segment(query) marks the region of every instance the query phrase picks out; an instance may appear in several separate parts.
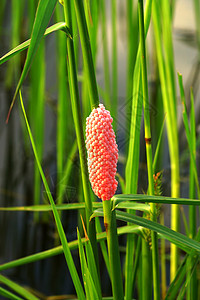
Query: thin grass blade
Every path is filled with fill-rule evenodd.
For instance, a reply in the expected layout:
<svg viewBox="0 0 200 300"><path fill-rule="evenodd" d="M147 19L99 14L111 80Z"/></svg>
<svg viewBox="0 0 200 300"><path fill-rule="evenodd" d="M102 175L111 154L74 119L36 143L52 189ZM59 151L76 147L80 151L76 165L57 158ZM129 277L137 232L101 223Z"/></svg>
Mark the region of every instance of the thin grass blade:
<svg viewBox="0 0 200 300"><path fill-rule="evenodd" d="M12 281L6 277L0 274L0 282L4 284L10 288L12 290L16 292L23 297L28 300L39 300L39 298L35 296L27 290L18 284L13 281Z"/></svg>
<svg viewBox="0 0 200 300"><path fill-rule="evenodd" d="M57 210L51 193L44 174L40 163L39 160L35 144L28 121L23 103L22 97L20 91L20 98L21 106L24 117L26 123L27 129L31 142L31 143L35 157L41 177L44 184L45 190L47 194L49 201L51 205L55 220L60 239L63 246L63 249L66 261L73 281L77 294L80 299L85 299L85 297L81 283L75 266L74 263L70 250L61 221Z"/></svg>
<svg viewBox="0 0 200 300"><path fill-rule="evenodd" d="M49 22L54 9L57 2L57 0L40 0L38 6L34 23L31 38L30 45L27 54L26 60L16 89L8 114L7 119L7 123L16 98L20 88L27 74L34 57L35 54L44 35L44 34Z"/></svg>
<svg viewBox="0 0 200 300"><path fill-rule="evenodd" d="M10 51L0 58L0 65L7 61L14 56L19 53L28 48L30 44L31 40L31 39L28 40L22 43ZM46 29L44 36L49 35L49 34L57 31L60 30L64 31L71 39L71 36L67 27L66 28L66 24L64 22L60 22L53 25Z"/></svg>

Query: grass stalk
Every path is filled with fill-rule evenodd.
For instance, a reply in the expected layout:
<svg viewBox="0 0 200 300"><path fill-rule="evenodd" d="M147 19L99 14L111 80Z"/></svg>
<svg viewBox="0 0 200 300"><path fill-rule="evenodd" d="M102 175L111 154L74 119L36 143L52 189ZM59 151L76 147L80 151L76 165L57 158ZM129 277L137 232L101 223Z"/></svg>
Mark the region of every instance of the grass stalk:
<svg viewBox="0 0 200 300"><path fill-rule="evenodd" d="M127 116L126 125L126 136L127 140L129 139L130 131L131 118L131 114L130 114L132 106L133 84L133 77L136 60L138 47L138 24L137 9L135 7L135 1L129 0L126 1L127 13L127 78L126 83L127 81L126 88L126 111L128 118ZM128 144L127 146L127 153L128 151Z"/></svg>
<svg viewBox="0 0 200 300"><path fill-rule="evenodd" d="M151 253L148 242L143 238L142 241L142 262L141 260L142 268L142 283L141 281L142 289L142 299L145 300L151 300L152 298L152 272L151 257Z"/></svg>
<svg viewBox="0 0 200 300"><path fill-rule="evenodd" d="M142 102L143 100L141 96L142 92L141 75L140 50L140 47L139 45L136 61L133 77L132 107L131 113L130 134L128 152L128 156L126 164L125 176L126 182L126 194L137 194L138 178L139 163L140 141L140 131L142 111ZM132 299L133 283L133 273L134 261L133 261L135 245L135 237L130 233L127 237L126 254L125 279L125 296L126 300ZM145 35L147 35L151 17L151 12L152 0L148 0L146 4L145 11Z"/></svg>
<svg viewBox="0 0 200 300"><path fill-rule="evenodd" d="M171 195L174 199L179 197L180 184L179 169L179 160L178 137L178 133L176 111L175 112L176 95L171 91L174 91L173 86L174 77L171 71L168 71L168 78L165 70L168 68L172 69L172 58L168 61L164 59L161 31L162 26L161 22L161 7L162 3L157 0L153 1L153 24L154 28L156 49L158 61L158 66L161 83L162 96L164 105L164 110L167 114L166 116L167 132L169 145L169 149L171 165ZM171 282L175 276L178 265L178 248L172 244L171 247ZM176 231L180 230L179 229L179 209L178 205L173 205L171 209L171 228ZM166 44L170 41L171 37L171 27L163 31L169 35L164 40ZM171 19L170 9L169 4L165 3L165 7L167 10L167 17ZM168 49L171 48L167 45L163 45ZM170 49L171 56L173 54L172 48ZM166 17L164 14L162 19ZM165 13L163 8L162 13Z"/></svg>
<svg viewBox="0 0 200 300"><path fill-rule="evenodd" d="M123 292L122 275L121 270L121 265L119 251L118 238L117 234L116 219L115 210L112 210L112 204L111 200L105 200L107 201L103 201L104 219L104 225L106 230L107 236L107 241L109 260L110 264L111 278L113 297L116 300L122 300L124 299Z"/></svg>
<svg viewBox="0 0 200 300"><path fill-rule="evenodd" d="M97 86L93 61L91 48L88 30L87 27L85 16L84 9L82 1L74 0L75 7L80 37L82 48L83 57L85 72L86 70L88 88L89 90L90 99L91 107L92 109L98 107L99 103L99 100Z"/></svg>
<svg viewBox="0 0 200 300"><path fill-rule="evenodd" d="M21 91L20 92L20 97L21 107L24 117L27 129L30 139L33 150L38 167L44 186L48 198L52 209L60 239L63 247L63 250L68 267L74 284L77 294L79 298L85 300L85 297L81 283L75 266L73 260L71 253L65 234L59 215L57 210L51 193L47 182L41 166L37 152L36 146L34 141L30 127L26 114L22 98Z"/></svg>
<svg viewBox="0 0 200 300"><path fill-rule="evenodd" d="M59 31L57 37L57 53L58 83L58 93L57 116L57 203L60 204L63 202L63 181L65 174L65 161L66 153L70 156L71 149L68 147L71 143L71 138L72 134L68 134L72 132L71 128L71 120L72 118L71 113L71 109L69 106L70 101L66 101L69 97L68 88L66 83L67 77L67 71L66 66L67 60L67 54L66 39L64 33ZM56 20L58 21L63 18L63 10L60 9L61 7L57 5L55 10ZM65 142L68 141L68 143Z"/></svg>
<svg viewBox="0 0 200 300"><path fill-rule="evenodd" d="M88 174L85 145L83 132L79 98L78 83L77 78L75 56L74 51L73 40L67 39L68 67L69 81L70 89L72 110L74 121L76 133L79 152L82 180L84 197L86 205L86 219L87 231L92 245L95 258L98 267L98 259L96 237L95 224L94 220L90 221L90 217L93 211L92 206L92 202L90 196ZM64 9L65 21L68 27L72 30L71 8L71 4L69 0L64 0ZM82 4L81 0L77 2Z"/></svg>
<svg viewBox="0 0 200 300"><path fill-rule="evenodd" d="M148 180L149 184L149 190L150 196L154 194L153 168L152 156L151 137L150 122L148 92L147 70L146 61L145 37L144 28L143 2L143 0L138 0L139 29L140 38L141 56L142 79L143 93L144 119L145 133L146 148L147 160ZM160 290L159 267L158 243L157 233L153 231L151 232L152 246L152 257L153 277L154 299L160 300ZM157 221L156 212L156 208L155 204L151 204L151 221Z"/></svg>
<svg viewBox="0 0 200 300"><path fill-rule="evenodd" d="M115 0L111 0L111 14L112 42L112 114L114 117L113 122L113 126L115 130L117 127L117 116L118 96L118 69L117 50L117 39L118 41L117 34L117 1Z"/></svg>
<svg viewBox="0 0 200 300"><path fill-rule="evenodd" d="M105 101L106 105L110 111L111 107L111 86L110 77L109 62L108 47L107 28L106 12L105 7L105 0L101 0L100 3L101 20L101 24L102 28L101 27L102 35L102 39L103 53L104 67L104 71L105 89L106 94Z"/></svg>

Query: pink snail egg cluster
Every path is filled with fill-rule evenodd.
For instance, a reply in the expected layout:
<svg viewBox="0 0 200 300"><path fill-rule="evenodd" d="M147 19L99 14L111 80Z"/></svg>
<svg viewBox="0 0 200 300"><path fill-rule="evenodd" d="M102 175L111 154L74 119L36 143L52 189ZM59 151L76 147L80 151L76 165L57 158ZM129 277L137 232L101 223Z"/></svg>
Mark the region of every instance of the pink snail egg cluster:
<svg viewBox="0 0 200 300"><path fill-rule="evenodd" d="M86 120L86 146L88 154L88 162L89 178L94 192L97 196L103 200L109 200L115 194L117 187L118 183L115 178L116 170L117 172L118 149L115 138L115 134L112 127L112 122L113 120L108 110L106 110L103 104L99 104L99 107L94 109Z"/></svg>

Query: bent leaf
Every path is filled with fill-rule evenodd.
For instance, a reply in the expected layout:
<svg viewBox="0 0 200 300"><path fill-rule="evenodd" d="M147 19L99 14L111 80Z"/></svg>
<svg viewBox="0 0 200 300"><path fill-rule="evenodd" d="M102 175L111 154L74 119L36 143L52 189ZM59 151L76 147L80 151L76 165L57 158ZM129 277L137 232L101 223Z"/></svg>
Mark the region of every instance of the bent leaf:
<svg viewBox="0 0 200 300"><path fill-rule="evenodd" d="M27 40L11 50L3 56L0 59L0 65L4 63L12 57L21 52L29 47L31 40L32 39L29 39ZM51 26L45 31L44 36L48 35L51 33L55 32L59 30L65 31L67 35L70 39L71 37L71 36L68 28L67 27L65 22L60 22Z"/></svg>
<svg viewBox="0 0 200 300"><path fill-rule="evenodd" d="M38 6L34 23L32 32L31 37L30 45L28 50L26 59L23 70L16 89L10 108L8 114L6 122L8 122L9 117L16 98L20 88L27 74L36 52L47 27L51 17L54 9L57 2L57 0L40 0Z"/></svg>

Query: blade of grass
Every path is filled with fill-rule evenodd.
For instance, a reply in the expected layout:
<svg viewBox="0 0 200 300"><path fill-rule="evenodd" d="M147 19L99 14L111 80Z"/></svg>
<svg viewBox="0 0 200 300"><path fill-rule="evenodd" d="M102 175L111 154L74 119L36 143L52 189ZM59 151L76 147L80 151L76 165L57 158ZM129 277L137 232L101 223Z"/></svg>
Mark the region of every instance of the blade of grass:
<svg viewBox="0 0 200 300"><path fill-rule="evenodd" d="M0 58L0 65L7 61L14 56L19 53L28 48L30 44L31 39L28 40L22 43L10 51ZM48 35L49 34L57 31L60 30L64 31L67 35L67 36L71 38L69 31L64 22L60 22L53 25L46 29L44 36Z"/></svg>
<svg viewBox="0 0 200 300"><path fill-rule="evenodd" d="M43 152L44 136L45 109L45 44L42 42L35 57L34 62L31 68L30 73L30 80L31 78L30 87L30 98L29 107L30 117L33 134L34 134L36 147L37 147L38 157L41 163L42 163ZM39 170L35 161L34 170L34 204L37 205L41 202L41 180ZM37 223L39 220L39 213L36 212L34 215L34 219Z"/></svg>
<svg viewBox="0 0 200 300"><path fill-rule="evenodd" d="M6 299L19 300L23 300L23 298L17 296L12 293L1 287L0 288L0 295L4 296Z"/></svg>
<svg viewBox="0 0 200 300"><path fill-rule="evenodd" d="M111 20L112 40L112 103L111 111L114 118L113 121L113 125L114 129L117 129L117 117L118 97L118 63L117 44L117 39L118 41L117 32L117 1L115 0L111 0Z"/></svg>
<svg viewBox="0 0 200 300"><path fill-rule="evenodd" d="M133 78L133 82L132 105L130 129L130 134L128 150L128 156L126 164L125 174L126 188L126 193L137 193L138 178L139 160L140 138L140 131L142 112L142 102L143 100L141 96L141 79L140 66L141 68L140 59L140 46L138 50L134 72ZM134 245L135 244L134 237L128 234L127 238L126 255L125 278L125 296L127 300L132 299L132 295L133 285L132 286L133 278L133 272L132 274L133 267ZM151 8L152 0L148 0L146 4L145 11L145 37L147 34L151 17Z"/></svg>
<svg viewBox="0 0 200 300"><path fill-rule="evenodd" d="M77 78L75 57L73 44L73 40L67 39L68 66L69 80L72 110L76 133L80 160L82 181L83 187L84 197L86 205L86 220L87 230L93 249L95 257L96 263L98 266L98 259L96 239L95 225L95 221L89 222L90 217L92 213L92 203L90 195L87 164L86 156L86 152L84 138L82 122L80 106L78 86L78 82ZM71 8L71 4L69 0L64 0L64 14L66 23L72 30ZM83 3L79 1L79 3ZM98 99L95 100L98 101Z"/></svg>
<svg viewBox="0 0 200 300"><path fill-rule="evenodd" d="M103 53L104 71L104 75L105 93L105 101L106 105L109 110L111 109L111 88L110 77L109 62L108 47L107 28L107 22L105 6L105 0L101 0L100 3L101 24L102 38Z"/></svg>
<svg viewBox="0 0 200 300"><path fill-rule="evenodd" d="M62 224L52 196L40 163L37 152L35 144L28 121L23 103L22 97L20 91L20 101L22 110L26 124L31 143L35 157L41 177L44 184L45 190L47 194L49 201L51 205L56 224L60 239L63 246L63 249L66 261L73 281L77 294L80 299L85 299L85 297L82 286L79 279L76 268L74 264L73 260L68 244Z"/></svg>
<svg viewBox="0 0 200 300"><path fill-rule="evenodd" d="M163 237L173 243L178 247L187 253L191 254L195 254L194 253L195 250L198 255L200 252L200 243L195 240L193 240L165 226L161 225L158 223L152 221L145 218L140 217L124 212L116 210L116 218L121 221L133 223L157 232L158 233ZM97 210L93 213L92 217L101 216L103 216L103 211L101 210Z"/></svg>
<svg viewBox="0 0 200 300"><path fill-rule="evenodd" d="M158 66L161 83L161 88L163 101L164 105L164 109L167 114L166 118L168 139L169 143L170 160L171 164L171 197L179 197L180 184L179 171L179 160L178 137L177 121L176 110L176 96L174 88L174 76L172 73L173 65L172 67L173 60L172 56L173 52L171 40L171 23L168 21L171 20L170 5L169 1L162 1L155 0L153 3L153 8L152 12L155 40L156 50L158 61ZM178 263L178 255L177 248L172 244L171 251L171 280L173 280L177 269ZM171 221L171 228L178 231L179 225L179 209L177 205L172 206ZM170 55L164 56L163 49L168 49ZM165 26L163 33L163 40L164 46L162 43L162 30L159 30ZM167 17L169 19L162 24L161 20ZM164 13L166 8L166 14ZM166 26L170 25L170 27Z"/></svg>
<svg viewBox="0 0 200 300"><path fill-rule="evenodd" d="M108 253L109 257L111 275L111 279L113 298L116 300L122 300L124 299L123 290L122 275L121 270L121 266L119 250L117 231L116 221L115 210L112 210L111 204L112 206L112 204L111 200L105 200L107 201L103 201L103 205L104 225L106 230L107 238Z"/></svg>
<svg viewBox="0 0 200 300"><path fill-rule="evenodd" d="M195 120L194 101L193 90L191 87L190 99L191 97L191 103L190 120L191 140L194 156L195 162L196 160L196 127ZM189 217L190 237L194 238L196 234L197 216L196 206L190 206L189 209ZM189 297L191 294L191 298L195 299L198 298L197 279L197 270L194 270L194 272L190 281L189 288L188 286L189 293ZM190 160L190 169L189 190L189 197L191 198L195 198L196 196L194 175L193 166L191 162L191 157ZM193 262L193 258L190 258L188 263L189 267L190 267Z"/></svg>
<svg viewBox="0 0 200 300"><path fill-rule="evenodd" d="M9 262L0 265L0 271L20 266L26 264L45 259L58 255L63 253L63 248L62 246L58 246L51 249L38 253L34 254ZM141 233L141 229L139 226L135 226L131 225L132 226L123 226L119 228L118 227L117 234L120 235L131 233L139 234ZM75 240L73 241L68 243L70 250L74 250L78 248L78 242L79 241ZM97 240L100 242L105 240L106 238L106 232L102 232L97 234ZM85 243L85 238L82 238L82 242Z"/></svg>
<svg viewBox="0 0 200 300"><path fill-rule="evenodd" d="M87 263L88 267L88 271L91 276L92 273L93 284L95 287L95 292L97 295L98 299L102 299L100 282L96 266L95 261L95 260L91 244L87 234L85 226L81 215L81 219L83 227L83 228L85 235L85 242L84 244L86 252ZM78 232L79 237L78 239L81 244L82 242L80 238L80 233Z"/></svg>
<svg viewBox="0 0 200 300"><path fill-rule="evenodd" d="M117 204L122 201L131 201L144 202L153 203L168 204L172 204L191 205L195 205L199 206L200 204L200 200L195 199L181 198L176 198L160 196L155 196L140 194L133 195L127 194L117 194L113 196L112 199L114 203L114 207L116 207Z"/></svg>
<svg viewBox="0 0 200 300"><path fill-rule="evenodd" d="M132 101L129 100L132 98L133 92L133 81L134 69L136 65L136 60L138 48L138 23L137 8L135 4L136 3L131 0L126 0L127 14L127 68L126 93L127 105L126 112L128 117L126 119L126 138L128 141L130 134L130 128L131 122L130 124L131 119L130 118L131 114L130 114L132 107ZM128 153L128 142L126 146Z"/></svg>
<svg viewBox="0 0 200 300"><path fill-rule="evenodd" d="M79 253L80 261L81 265L82 275L83 280L86 294L87 299L102 299L98 297L98 295L96 289L94 288L94 284L92 281L89 270L87 265L86 258L83 245L81 239L79 231L77 229L78 241ZM87 237L86 240L88 239Z"/></svg>
<svg viewBox="0 0 200 300"><path fill-rule="evenodd" d="M149 191L150 195L154 194L153 166L152 157L151 136L150 117L149 110L148 87L148 85L146 59L145 35L144 23L143 0L138 0L139 29L140 40L141 54L141 63L143 94L144 119L145 135L146 148L148 177ZM159 262L158 243L157 236L156 232L152 231L151 233L152 251L152 256L153 278L153 283L154 299L160 300L160 290L159 267ZM150 204L151 208L151 212L150 216L151 220L155 221L157 220L156 211L156 207L154 203ZM148 263L149 260L145 260L147 264L144 267L144 272L148 272L149 268ZM151 294L151 289L145 289Z"/></svg>
<svg viewBox="0 0 200 300"><path fill-rule="evenodd" d="M49 22L54 9L57 2L57 0L40 0L38 6L36 14L32 32L30 44L27 54L26 60L18 83L15 92L8 114L7 119L7 123L16 98L20 88L28 72L30 66L33 60L35 54L44 35L46 29Z"/></svg>
<svg viewBox="0 0 200 300"><path fill-rule="evenodd" d="M178 78L180 90L182 104L183 106L183 110L182 112L184 125L185 127L186 135L188 143L190 153L190 157L193 168L195 182L199 200L200 198L200 190L198 178L197 168L195 160L194 152L192 142L192 138L189 126L189 120L188 122L186 103L184 91L182 79L182 76L179 72L178 74Z"/></svg>
<svg viewBox="0 0 200 300"><path fill-rule="evenodd" d="M12 281L6 277L0 274L0 282L4 284L14 291L18 293L20 295L26 299L31 300L39 300L39 298L38 298L31 293L27 290L18 284L13 281Z"/></svg>
<svg viewBox="0 0 200 300"><path fill-rule="evenodd" d="M75 8L76 12L77 20L82 48L83 59L86 72L88 85L89 93L90 97L91 109L98 107L99 103L99 100L97 86L94 67L92 56L92 53L90 43L89 35L86 22L83 4L82 1L80 1L74 0Z"/></svg>
<svg viewBox="0 0 200 300"><path fill-rule="evenodd" d="M70 150L69 145L71 145L72 134L68 134L73 130L71 128L72 118L69 98L68 87L66 83L67 75L67 52L66 37L60 32L58 32L57 39L57 61L58 83L58 93L57 116L57 186L56 190L57 196L57 203L59 204L63 203L63 179L65 175L64 171L64 167L65 157L68 157ZM63 18L64 16L62 7L57 5L55 12L56 19L57 21Z"/></svg>
<svg viewBox="0 0 200 300"><path fill-rule="evenodd" d="M16 0L12 0L11 3L11 33L12 31L11 40L11 48L16 47L20 42L20 37L21 19L21 14L23 14L24 0L20 1L20 3ZM11 88L13 83L19 75L20 69L19 71L20 65L20 57L15 57L15 59L11 62L9 62L7 70L6 79L6 80L5 84L7 88Z"/></svg>
<svg viewBox="0 0 200 300"><path fill-rule="evenodd" d="M32 206L28 206L6 207L0 207L0 211L25 211L30 212L39 211L41 212L50 211L52 210L51 205L36 205ZM56 209L59 210L77 210L83 208L85 208L85 202L81 202L83 203L71 203L56 205ZM93 208L100 208L102 207L102 203L100 202L93 202Z"/></svg>

